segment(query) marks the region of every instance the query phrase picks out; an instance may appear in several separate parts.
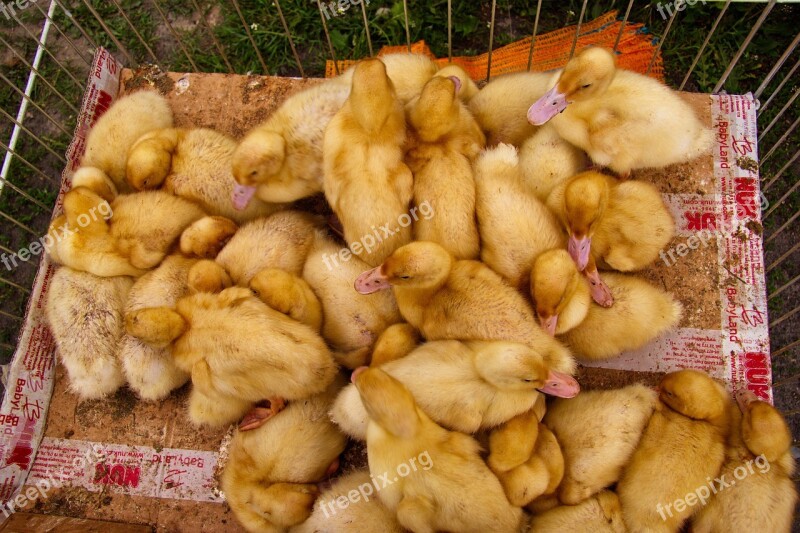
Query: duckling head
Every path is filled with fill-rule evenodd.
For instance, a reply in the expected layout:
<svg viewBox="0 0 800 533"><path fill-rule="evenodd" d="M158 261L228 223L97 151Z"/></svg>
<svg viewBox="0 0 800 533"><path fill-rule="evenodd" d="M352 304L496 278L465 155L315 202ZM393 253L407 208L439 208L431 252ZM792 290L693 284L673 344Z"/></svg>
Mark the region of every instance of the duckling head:
<svg viewBox="0 0 800 533"><path fill-rule="evenodd" d="M171 172L173 151L177 142L176 136L172 134L160 135L155 134L147 134L138 140L129 151L126 166L126 180L136 191L158 189Z"/></svg>
<svg viewBox="0 0 800 533"><path fill-rule="evenodd" d="M569 328L558 328L558 321L560 313L569 305L584 282L569 253L561 248L557 250L550 250L541 254L534 263L531 278L531 295L535 304L537 315L543 329L553 336L566 330Z"/></svg>
<svg viewBox="0 0 800 533"><path fill-rule="evenodd" d="M403 384L380 369L372 369L365 367L360 367L353 372L351 379L359 393L370 420L374 422L386 431L400 438L411 438L418 432L421 420L416 403L411 393Z"/></svg>
<svg viewBox="0 0 800 533"><path fill-rule="evenodd" d="M141 340L146 343L156 347L167 347L187 330L188 324L175 310L165 307L142 309L129 313L125 316L126 330L128 334Z"/></svg>
<svg viewBox="0 0 800 533"><path fill-rule="evenodd" d="M501 341L476 341L471 343L475 351L475 367L481 377L499 389L529 391L537 390L546 394L567 398L575 397L580 390L578 383L571 375L549 369L542 356L529 346L520 343Z"/></svg>
<svg viewBox="0 0 800 533"><path fill-rule="evenodd" d="M769 404L759 400L752 392L745 389L736 394L736 398L743 415L741 427L742 439L749 450L755 455L763 455L769 463L776 461L790 449L791 443L791 434L785 421L779 411Z"/></svg>
<svg viewBox="0 0 800 533"><path fill-rule="evenodd" d="M457 76L443 77L436 76L427 82L417 100L409 105L408 120L422 142L436 142L454 129L458 122L460 111L460 102L458 98L458 93L461 87L461 82Z"/></svg>
<svg viewBox="0 0 800 533"><path fill-rule="evenodd" d="M232 194L232 202L235 209L242 210L246 208L254 195L258 185L266 184L282 170L286 155L286 143L284 137L277 132L261 129L256 129L245 137L234 151L232 158L232 174L237 183Z"/></svg>
<svg viewBox="0 0 800 533"><path fill-rule="evenodd" d="M566 187L564 197L567 230L569 234L568 251L580 271L584 270L588 263L591 246L591 239L597 222L602 216L608 203L609 190L607 178L600 173L589 171L575 176Z"/></svg>
<svg viewBox="0 0 800 533"><path fill-rule="evenodd" d="M673 410L689 418L708 421L725 416L729 395L722 386L710 378L706 373L691 369L686 369L666 375L662 380L659 387L661 401Z"/></svg>
<svg viewBox="0 0 800 533"><path fill-rule="evenodd" d="M352 82L352 87L348 103L358 124L367 132L377 133L382 130L387 122L399 108L400 112L400 119L404 121L401 104L397 98L393 83L388 76L385 64L379 59L367 59L359 62L355 67Z"/></svg>
<svg viewBox="0 0 800 533"><path fill-rule="evenodd" d="M354 287L360 294L370 294L394 286L424 289L436 287L445 281L450 272L454 259L443 247L433 242L417 241L398 248L382 265L363 273L355 280Z"/></svg>
<svg viewBox="0 0 800 533"><path fill-rule="evenodd" d="M533 125L542 125L566 109L569 104L573 102L587 101L602 94L607 90L613 79L616 72L616 59L614 53L610 49L598 47L588 47L576 55L566 66L559 77L555 86L532 105L528 112L528 120Z"/></svg>
<svg viewBox="0 0 800 533"><path fill-rule="evenodd" d="M118 193L116 186L106 173L100 169L95 167L82 167L75 172L72 181L72 188L84 187L93 191L106 201L111 202L117 197Z"/></svg>

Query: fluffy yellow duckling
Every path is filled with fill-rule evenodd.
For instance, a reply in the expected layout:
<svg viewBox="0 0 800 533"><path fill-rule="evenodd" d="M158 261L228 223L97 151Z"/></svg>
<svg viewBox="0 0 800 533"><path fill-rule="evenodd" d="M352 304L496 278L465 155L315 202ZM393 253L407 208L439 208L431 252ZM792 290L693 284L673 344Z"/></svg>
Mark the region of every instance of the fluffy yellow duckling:
<svg viewBox="0 0 800 533"><path fill-rule="evenodd" d="M406 323L399 323L390 326L384 330L378 338L373 349L370 362L370 366L377 367L394 360L404 357L410 353L419 345L422 340L416 328Z"/></svg>
<svg viewBox="0 0 800 533"><path fill-rule="evenodd" d="M588 153L595 164L607 167L625 178L635 169L660 167L691 160L711 147L712 135L710 128L700 122L688 104L665 85L649 77L630 71L617 69L614 52L606 48L590 47L582 50L547 85L552 88L531 106L527 114L529 122L534 125L541 125L550 121L560 136Z"/></svg>
<svg viewBox="0 0 800 533"><path fill-rule="evenodd" d="M285 532L289 527L300 524L308 518L319 492L316 483L334 471L338 461L338 455L344 450L346 439L327 418L327 410L334 396L343 383L343 378L337 377L323 392L305 399L293 401L266 424L253 431L236 431L230 445L229 459L221 475L221 486L227 501L241 525L249 532Z"/></svg>
<svg viewBox="0 0 800 533"><path fill-rule="evenodd" d="M189 380L189 373L177 367L169 348L152 346L126 333L122 338L119 351L119 358L129 386L141 398L147 401L156 401L167 397L171 391L180 387ZM176 255L169 257L157 268L138 279L131 289L125 304L125 316L141 309L164 306L171 307L188 292L188 272L197 261Z"/></svg>
<svg viewBox="0 0 800 533"><path fill-rule="evenodd" d="M307 325L319 333L322 325L322 308L319 300L306 281L301 278L283 270L268 268L256 274L251 280L249 286L253 293L272 308L299 322Z"/></svg>
<svg viewBox="0 0 800 533"><path fill-rule="evenodd" d="M403 533L407 531L398 523L394 513L390 512L377 498L375 486L368 470L359 470L337 478L329 489L323 491L317 499L312 514L305 522L291 529L291 533L358 533L362 532L377 533Z"/></svg>
<svg viewBox="0 0 800 533"><path fill-rule="evenodd" d="M653 389L640 385L632 385L621 389L586 391L572 399L559 399L551 403L543 420L544 424L553 431L561 446L565 463L564 477L558 490L559 501L568 505L575 505L616 482L632 455L657 404L657 394Z"/></svg>
<svg viewBox="0 0 800 533"><path fill-rule="evenodd" d="M459 339L468 340L505 340L527 344L541 355L549 369L568 374L574 373L575 363L568 350L539 327L527 302L517 291L505 283L500 276L483 263L467 260L456 261L449 253L436 243L419 241L399 248L382 265L363 273L355 282L356 291L367 295L392 287L400 312L407 322L419 330L427 340Z"/></svg>
<svg viewBox="0 0 800 533"><path fill-rule="evenodd" d="M537 314L543 329L556 336L571 349L578 358L594 360L614 357L625 351L637 349L676 326L682 314L682 306L672 296L642 279L620 274L604 273L603 278L615 301L613 307L605 308L591 303L590 285L579 272L565 249L547 251L537 258L531 276L531 293Z"/></svg>
<svg viewBox="0 0 800 533"><path fill-rule="evenodd" d="M236 144L232 138L212 130L203 128L167 128L152 131L139 138L128 153L126 180L136 190L150 190L160 188L175 195L196 202L210 215L223 216L239 223L268 215L280 209L282 204L266 203L258 199L249 202L247 206L241 209L234 205L232 197L236 183L231 173L231 160Z"/></svg>
<svg viewBox="0 0 800 533"><path fill-rule="evenodd" d="M447 78L436 76L425 85L420 96L409 103L406 110L409 127L411 149L406 153L406 161L414 176L414 202L418 207L426 203L433 215L429 217L417 217L413 224L413 239L437 242L459 259L476 259L480 252L479 236L475 216L475 181L472 164L485 143L485 139L479 127L465 106L457 96L462 86L458 77Z"/></svg>
<svg viewBox="0 0 800 533"><path fill-rule="evenodd" d="M552 82L550 74L526 72L507 74L494 78L469 101L469 108L486 134L488 146L504 143L520 146L522 142L536 132L537 128L528 122L526 115L530 105L546 93Z"/></svg>
<svg viewBox="0 0 800 533"><path fill-rule="evenodd" d="M194 222L182 232L180 239L180 252L189 257L195 257L203 259L214 259L238 230L238 224L224 217L216 216L206 216Z"/></svg>
<svg viewBox="0 0 800 533"><path fill-rule="evenodd" d="M523 344L500 341L467 341L444 340L427 342L404 357L380 365L381 369L405 385L414 397L419 407L435 422L446 428L469 434L497 426L520 414L531 410L540 396L539 392L564 397L575 396L580 389L576 380L569 376L549 369L536 351ZM335 402L331 417L350 435L364 440L366 432L366 414L356 391L351 387L346 387Z"/></svg>
<svg viewBox="0 0 800 533"><path fill-rule="evenodd" d="M519 161L523 183L542 202L546 202L550 193L557 186L581 171L586 167L587 159L583 152L560 137L553 126L548 124L540 128L530 137L523 142L519 151Z"/></svg>
<svg viewBox="0 0 800 533"><path fill-rule="evenodd" d="M686 496L705 486L719 474L725 458L725 445L730 429L730 396L724 387L702 372L687 369L665 375L660 384L659 402L630 461L617 485L617 490L622 506L625 523L631 532L677 532L688 518L698 510Z"/></svg>
<svg viewBox="0 0 800 533"><path fill-rule="evenodd" d="M464 103L468 103L479 91L478 87L465 70L457 64L448 64L437 71L435 76L444 78L453 77L457 78L459 84L458 96Z"/></svg>
<svg viewBox="0 0 800 533"><path fill-rule="evenodd" d="M564 475L564 458L559 444L552 432L540 422L544 406L537 406L532 409L515 417L491 432L489 439L489 455L486 462L502 483L509 501L514 505L526 506L538 498L554 494Z"/></svg>
<svg viewBox="0 0 800 533"><path fill-rule="evenodd" d="M232 161L232 172L239 185L234 192L234 204L243 209L255 195L266 202L291 202L323 191L323 135L331 120L340 110L349 96L355 68L351 68L340 76L292 95L263 123L249 132L235 150ZM424 85L437 71L437 65L425 56L414 54L389 54L381 57L399 99L405 102L418 95Z"/></svg>
<svg viewBox="0 0 800 533"><path fill-rule="evenodd" d="M302 277L306 280L321 302L323 315L322 336L334 350L334 357L342 365L352 369L368 364L370 352L380 335L390 326L402 320L394 296L388 291L374 295L362 295L353 290L353 284L358 277L369 265L357 257L349 254L342 258L342 247L324 234L317 234L302 270Z"/></svg>
<svg viewBox="0 0 800 533"><path fill-rule="evenodd" d="M475 532L517 532L522 522L522 511L509 503L499 482L480 457L478 444L472 437L456 432L450 432L436 424L418 408L411 393L398 381L379 369L364 369L355 373L352 378L370 417L367 435L367 447L370 473L374 479L386 480L377 494L383 504L395 513L400 524L407 529L417 532L448 531Z"/></svg>
<svg viewBox="0 0 800 533"><path fill-rule="evenodd" d="M129 150L140 136L157 129L173 127L173 114L165 98L154 91L140 91L125 96L116 101L97 121L87 135L85 152L81 162L83 167L94 167L107 174L121 194L131 190L126 180L126 162Z"/></svg>
<svg viewBox="0 0 800 533"><path fill-rule="evenodd" d="M642 182L621 182L612 177L593 171L588 171L577 175L553 189L546 203L559 218L569 234L568 250L580 269L584 272L592 285L592 295L596 302L607 307L614 303L607 287L600 278L597 267L608 267L622 271L640 270L651 264L658 256L658 252L668 244L674 235L675 227L674 221L657 188L650 184Z"/></svg>
<svg viewBox="0 0 800 533"><path fill-rule="evenodd" d="M786 423L779 411L767 403L757 399L753 393L746 390L735 395L742 413L734 408L732 430L725 461L719 479L729 486L725 487L719 484L708 502L693 520L692 531L697 533L766 531L787 533L791 530L794 510L798 500L798 493L792 478L795 471L795 462L790 450L792 436Z"/></svg>
<svg viewBox="0 0 800 533"><path fill-rule="evenodd" d="M321 222L311 215L295 211L282 211L265 218L252 221L240 227L215 257L215 261L230 277L235 284L247 286L256 274L268 268L277 268L298 276L301 273Z"/></svg>
<svg viewBox="0 0 800 533"><path fill-rule="evenodd" d="M384 226L381 236L371 249L361 245L354 253L370 265L378 265L397 248L411 241L411 228L398 222L402 215L408 216L409 205L413 194L413 176L403 160L403 147L406 135L406 127L403 105L397 96L384 64L379 59L369 59L361 62L354 68L352 93L341 110L331 121L324 136L324 190L326 198L342 224L346 243L361 243L366 236L371 236Z"/></svg>
<svg viewBox="0 0 800 533"><path fill-rule="evenodd" d="M183 231L193 223L206 215L201 208L189 201L175 196L164 191L148 191L119 196L111 205L113 212L110 227L110 235L114 239L117 250L136 268L150 269L158 265L178 242Z"/></svg>
<svg viewBox="0 0 800 533"><path fill-rule="evenodd" d="M197 424L224 425L238 420L256 403L266 398L275 399L295 400L319 393L329 385L336 373L336 366L327 347L317 333L310 328L267 306L247 289L233 286L217 294L200 293L179 299L175 308L161 307L138 310L126 316L126 327L129 334L155 346L170 346L176 366L191 375L193 387L189 408L192 421ZM258 420L245 420L246 427L257 421L263 421L277 410L272 406L256 413Z"/></svg>
<svg viewBox="0 0 800 533"><path fill-rule="evenodd" d="M603 533L627 533L619 500L616 494L610 491L603 491L576 505L563 505L533 517L530 531L545 533L580 532Z"/></svg>
<svg viewBox="0 0 800 533"><path fill-rule="evenodd" d="M126 382L117 356L121 337L124 332L123 307L134 280L128 277L101 277L60 266L53 276L47 295L46 316L57 347L59 358L66 369L72 391L83 399L96 399L112 394Z"/></svg>
<svg viewBox="0 0 800 533"><path fill-rule="evenodd" d="M566 246L566 238L557 218L532 192L523 182L517 151L512 145L502 144L495 148L485 151L476 162L476 175L477 197L476 209L482 243L481 260L508 281L511 286L527 290L531 269L537 256L548 249Z"/></svg>
<svg viewBox="0 0 800 533"><path fill-rule="evenodd" d="M45 247L50 257L54 262L76 270L102 277L130 276L137 277L143 275L147 270L133 265L130 259L118 249L117 244L111 233L109 220L113 213L112 205L105 199L83 185L69 191L64 197L64 214L58 216L51 222L48 231L49 238L45 240Z"/></svg>

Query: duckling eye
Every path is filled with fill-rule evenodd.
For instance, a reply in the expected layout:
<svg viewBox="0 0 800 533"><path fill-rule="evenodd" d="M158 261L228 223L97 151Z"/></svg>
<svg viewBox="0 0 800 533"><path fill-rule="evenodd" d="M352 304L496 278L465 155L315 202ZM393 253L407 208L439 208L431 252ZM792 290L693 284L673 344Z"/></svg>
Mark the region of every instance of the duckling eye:
<svg viewBox="0 0 800 533"><path fill-rule="evenodd" d="M411 276L405 275L401 276L399 276L400 279L407 280L411 278Z"/></svg>
<svg viewBox="0 0 800 533"><path fill-rule="evenodd" d="M592 85L590 84L586 84L582 86L582 89L587 89Z"/></svg>
<svg viewBox="0 0 800 533"><path fill-rule="evenodd" d="M527 379L522 380L527 383L531 383L533 380L531 378L527 378Z"/></svg>

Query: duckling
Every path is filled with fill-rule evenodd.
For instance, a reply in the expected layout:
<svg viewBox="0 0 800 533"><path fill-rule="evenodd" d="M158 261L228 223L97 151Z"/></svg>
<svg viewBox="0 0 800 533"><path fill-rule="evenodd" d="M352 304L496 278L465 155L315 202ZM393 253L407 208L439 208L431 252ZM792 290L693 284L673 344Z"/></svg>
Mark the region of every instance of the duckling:
<svg viewBox="0 0 800 533"><path fill-rule="evenodd" d="M419 407L435 422L446 428L469 434L497 426L520 414L531 410L540 396L539 392L564 397L574 396L579 390L578 383L570 376L548 369L539 354L527 345L502 341L470 341L443 340L428 342L420 346L405 357L382 364L381 369L405 385L414 397ZM348 387L338 396L331 415L337 423L342 419L345 432L357 438L364 439L366 428L362 423L367 417L356 393Z"/></svg>
<svg viewBox="0 0 800 533"><path fill-rule="evenodd" d="M196 221L204 217L206 213L194 203L166 192L157 190L141 192L119 196L112 204L113 213L110 226L110 235L114 239L117 250L135 267L141 269L150 269L158 265L178 242L183 231Z"/></svg>
<svg viewBox="0 0 800 533"><path fill-rule="evenodd" d="M613 303L613 298L597 272L597 267L608 267L624 272L642 269L655 261L659 253L672 239L675 229L674 221L657 188L650 184L642 182L620 182L614 178L594 171L588 171L577 175L553 189L546 203L552 209L569 233L568 249L579 270L583 271L592 285L592 295L596 302L607 307Z"/></svg>
<svg viewBox="0 0 800 533"><path fill-rule="evenodd" d="M111 205L99 195L86 187L81 186L68 191L64 197L64 214L58 216L50 224L44 244L49 256L55 263L100 277L132 276L137 277L145 273L146 269L133 265L129 258L119 250L111 231L109 218L113 212Z"/></svg>
<svg viewBox="0 0 800 533"><path fill-rule="evenodd" d="M232 138L210 129L200 128L168 128L151 131L139 138L128 153L126 180L136 190L148 190L161 188L175 195L195 202L211 215L223 216L239 223L268 215L282 208L284 204L266 203L259 199L252 200L244 209L235 208L231 199L236 183L231 172L231 159L237 144Z"/></svg>
<svg viewBox="0 0 800 533"><path fill-rule="evenodd" d="M392 287L401 314L406 321L417 329L429 341L446 339L515 341L526 344L542 356L548 369L571 375L575 371L575 363L568 350L538 326L529 305L517 291L505 283L500 276L483 263L466 260L456 261L446 250L436 243L418 241L399 248L381 265L360 275L355 282L356 291L367 295Z"/></svg>
<svg viewBox="0 0 800 533"><path fill-rule="evenodd" d="M552 432L540 422L541 410L532 409L527 412L516 416L490 433L487 463L501 482L509 501L515 506L526 506L538 498L553 494L564 476L564 458L558 442Z"/></svg>
<svg viewBox="0 0 800 533"><path fill-rule="evenodd" d="M225 289L233 286L234 284L226 270L212 260L199 260L189 269L187 282L189 294L204 293L218 293Z"/></svg>
<svg viewBox="0 0 800 533"><path fill-rule="evenodd" d="M657 393L652 389L639 384L618 389L586 391L571 399L558 399L550 404L543 422L554 434L561 446L565 463L564 477L558 490L558 498L564 504L575 505L616 482L633 454L641 436L657 404Z"/></svg>
<svg viewBox="0 0 800 533"><path fill-rule="evenodd" d="M319 220L310 214L293 211L282 211L261 219L255 220L241 226L217 255L215 260L230 276L235 283L241 286L247 286L256 274L267 268L277 268L294 275L300 275L312 246L320 224Z"/></svg>
<svg viewBox="0 0 800 533"><path fill-rule="evenodd" d="M797 490L792 480L795 469L795 462L790 450L792 438L786 422L777 409L765 402L761 401L751 392L746 389L735 394L741 411L733 408L732 429L725 461L719 479L731 483L725 490L715 490L709 502L701 509L693 520L692 531L699 533L763 531L787 533L791 530L794 510L798 500Z"/></svg>
<svg viewBox="0 0 800 533"><path fill-rule="evenodd" d="M675 326L681 317L683 307L672 296L642 279L619 274L605 273L603 278L610 290L615 302L614 307L606 308L591 303L590 288L588 283L579 272L566 250L560 249L547 251L537 258L531 276L531 293L542 328L559 338L580 358L594 360L614 357L625 351L638 349Z"/></svg>
<svg viewBox="0 0 800 533"><path fill-rule="evenodd" d="M125 384L125 378L117 356L121 337L124 331L123 306L134 281L129 277L100 277L66 267L59 267L50 282L45 309L47 319L57 347L59 358L66 369L70 384L70 389L82 399L98 399L112 394Z"/></svg>
<svg viewBox="0 0 800 533"><path fill-rule="evenodd" d="M542 202L546 202L551 191L557 186L584 169L588 163L584 152L562 139L550 123L541 127L520 145L519 160L523 184Z"/></svg>
<svg viewBox="0 0 800 533"><path fill-rule="evenodd" d="M179 299L175 307L158 307L138 310L126 316L126 327L129 334L155 346L170 346L177 367L191 374L193 388L189 406L191 420L197 424L224 425L241 418L253 404L266 398L299 399L321 392L329 385L336 373L336 366L324 341L310 328L269 307L245 288L231 287L217 294L199 293Z"/></svg>
<svg viewBox="0 0 800 533"><path fill-rule="evenodd" d="M139 91L134 93L124 96L112 104L93 126L86 137L86 146L81 165L85 167L95 167L108 175L120 193L132 192L126 180L126 163L129 150L138 138L151 131L163 128L173 127L173 114L166 99L155 91Z"/></svg>
<svg viewBox="0 0 800 533"><path fill-rule="evenodd" d="M711 129L700 122L688 104L664 84L652 78L630 71L617 69L615 55L609 48L589 47L579 52L566 66L563 71L555 74L547 86L552 88L531 106L527 114L530 124L539 126L550 121L560 136L572 144L586 151L595 164L607 167L625 179L633 169L662 167L691 160L709 149L713 139Z"/></svg>
<svg viewBox="0 0 800 533"><path fill-rule="evenodd" d="M158 401L168 396L170 392L184 385L189 379L189 373L177 366L168 348L151 346L125 332L120 343L119 356L129 387L137 393L140 398L147 401ZM124 312L126 316L140 309L165 306L172 307L188 293L188 271L198 261L174 255L166 258L159 267L138 279L131 289L125 305Z"/></svg>
<svg viewBox="0 0 800 533"><path fill-rule="evenodd" d="M522 511L509 503L497 478L492 474L479 455L479 444L472 438L459 432L450 432L433 422L416 404L414 398L404 385L379 369L364 369L354 373L353 380L370 418L367 434L367 447L370 472L373 478L401 473L399 465L405 465L407 475L400 475L395 482L384 486L377 494L383 504L396 514L400 524L411 531L512 532L521 529ZM408 464L414 459L418 459L420 468L413 468Z"/></svg>
<svg viewBox="0 0 800 533"><path fill-rule="evenodd" d="M386 72L386 66L378 59L369 59L359 63L354 70L351 94L344 106L332 119L325 133L323 155L325 196L344 227L344 235L346 243L359 243L367 236L371 237L378 227L390 224L388 229L373 247L360 246L360 252L354 254L372 266L378 265L397 248L411 241L411 229L408 225L392 228L408 210L413 193L413 175L403 160L403 145L407 134L403 107Z"/></svg>
<svg viewBox="0 0 800 533"><path fill-rule="evenodd" d="M427 203L434 216L415 219L413 226L413 239L437 242L459 259L476 259L480 252L479 236L475 216L475 181L472 164L485 143L484 135L464 104L457 97L462 83L456 77L446 78L435 76L425 85L420 96L409 103L406 109L412 148L406 153L406 161L414 176L414 203L418 206Z"/></svg>
<svg viewBox="0 0 800 533"><path fill-rule="evenodd" d="M263 201L272 203L291 202L323 191L323 135L332 118L341 110L350 93L355 68L351 68L341 75L292 95L264 122L250 131L238 145L232 157L232 172L238 184L233 195L234 206L244 209L255 195ZM418 95L424 85L437 71L437 65L425 56L414 54L389 54L381 57L399 99L405 102Z"/></svg>
<svg viewBox="0 0 800 533"><path fill-rule="evenodd" d="M319 300L305 280L283 270L270 268L261 271L252 278L249 285L254 294L272 308L285 314L293 319L310 327L316 332L320 331L322 323L322 308Z"/></svg>
<svg viewBox="0 0 800 533"><path fill-rule="evenodd" d="M476 208L482 243L481 260L508 281L512 287L521 288L526 292L532 266L539 254L552 248L563 247L566 243L566 238L557 218L531 191L525 184L521 172L516 148L507 144L500 144L495 148L485 151L476 162L476 177L477 197Z"/></svg>
<svg viewBox="0 0 800 533"><path fill-rule="evenodd" d="M377 367L385 363L404 357L410 353L419 345L422 340L416 328L406 323L398 323L390 326L383 331L377 339L373 349L370 362L370 366Z"/></svg>
<svg viewBox="0 0 800 533"><path fill-rule="evenodd" d="M433 76L448 78L455 78L454 82L457 82L458 88L457 93L462 102L466 104L479 92L478 87L465 70L457 64L448 64L437 71Z"/></svg>
<svg viewBox="0 0 800 533"><path fill-rule="evenodd" d="M687 369L665 375L660 384L659 402L630 461L617 485L617 490L622 506L625 523L630 531L676 532L698 508L685 504L682 509L672 503L706 485L719 474L725 457L725 443L730 431L730 396L724 387L703 372Z"/></svg>
<svg viewBox="0 0 800 533"><path fill-rule="evenodd" d="M356 533L364 531L371 533L404 533L406 530L400 526L394 514L387 509L376 496L373 482L368 470L357 470L336 479L330 488L322 492L318 498L311 515L305 522L291 529L291 533L334 533L347 532ZM336 502L345 497L346 504Z"/></svg>
<svg viewBox="0 0 800 533"><path fill-rule="evenodd" d="M525 72L502 75L494 78L469 101L470 110L486 134L488 147L504 142L519 147L525 140L536 132L537 128L529 123L525 117L530 105L546 93L551 83L551 75L533 72Z"/></svg>
<svg viewBox="0 0 800 533"><path fill-rule="evenodd" d="M71 189L76 189L80 187L84 187L94 192L104 200L109 203L113 201L118 195L118 191L114 183L104 171L94 167L80 167L73 175L71 183Z"/></svg>
<svg viewBox="0 0 800 533"><path fill-rule="evenodd" d="M327 418L326 413L331 401L345 380L337 376L322 392L308 398L290 402L286 408L274 416L269 423L251 431L236 431L230 444L228 461L221 475L221 487L228 503L241 525L249 532L278 532L299 524L308 518L319 492L316 484L330 473L346 443L346 439Z"/></svg>
<svg viewBox="0 0 800 533"><path fill-rule="evenodd" d="M185 256L206 259L214 259L238 230L238 225L230 219L218 216L208 216L195 221L181 233L180 242L180 250Z"/></svg>
<svg viewBox="0 0 800 533"><path fill-rule="evenodd" d="M347 260L342 259L341 246L320 232L315 237L302 271L302 276L310 286L321 302L323 315L322 336L334 350L334 356L340 365L353 369L368 363L370 351L381 334L391 325L402 321L394 296L390 291L368 296L360 294L353 290L355 279L370 266L356 256L347 255Z"/></svg>
<svg viewBox="0 0 800 533"><path fill-rule="evenodd" d="M576 505L563 505L533 517L530 531L545 533L560 533L572 531L578 532L582 531L594 533L627 533L619 500L616 494L610 491L602 491L588 499L581 502Z"/></svg>

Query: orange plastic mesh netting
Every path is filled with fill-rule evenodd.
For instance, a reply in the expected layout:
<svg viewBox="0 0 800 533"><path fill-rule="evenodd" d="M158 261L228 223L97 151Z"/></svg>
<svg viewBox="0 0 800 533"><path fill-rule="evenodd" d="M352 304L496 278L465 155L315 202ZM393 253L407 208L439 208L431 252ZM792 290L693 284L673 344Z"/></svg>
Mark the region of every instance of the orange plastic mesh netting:
<svg viewBox="0 0 800 533"><path fill-rule="evenodd" d="M658 44L654 36L643 31L644 24L627 22L617 47L619 67L645 74ZM532 71L547 71L563 67L568 61L577 26L569 26L546 34L537 35L531 65ZM617 19L617 11L612 11L581 25L576 47L576 51L590 45L613 47L622 26L622 21ZM532 37L528 37L492 51L491 76L527 70ZM487 76L488 52L474 57L453 57L452 62L464 68L475 81L485 80ZM429 56L442 66L450 62L447 58L436 58L424 41L419 41L411 45L411 52ZM355 60L328 61L326 65L326 78L337 75L336 65L340 73L355 64ZM663 62L659 51L656 55L648 75L663 82ZM409 48L405 45L383 47L378 55L407 52Z"/></svg>

